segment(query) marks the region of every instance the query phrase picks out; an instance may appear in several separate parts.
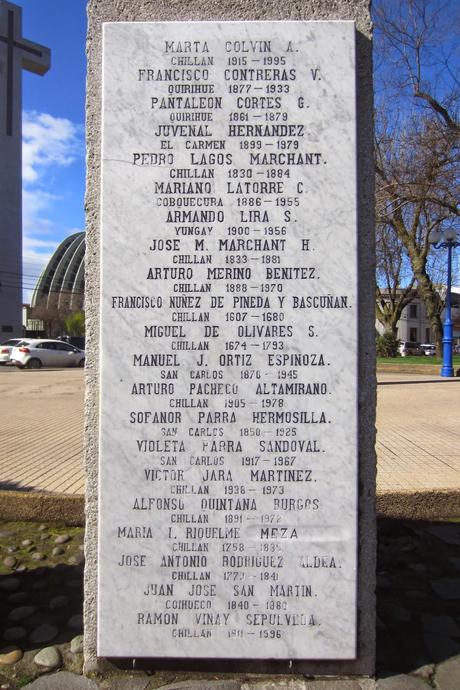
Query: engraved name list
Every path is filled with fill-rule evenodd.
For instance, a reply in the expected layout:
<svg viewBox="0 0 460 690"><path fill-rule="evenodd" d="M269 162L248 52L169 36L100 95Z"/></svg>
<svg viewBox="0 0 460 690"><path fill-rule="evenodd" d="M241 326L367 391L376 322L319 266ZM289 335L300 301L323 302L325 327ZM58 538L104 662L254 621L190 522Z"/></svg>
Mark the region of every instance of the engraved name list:
<svg viewBox="0 0 460 690"><path fill-rule="evenodd" d="M199 23L105 24L103 79L101 361L98 653L103 656L287 659L354 659L356 642L357 318L354 23L348 22L207 22Z"/></svg>

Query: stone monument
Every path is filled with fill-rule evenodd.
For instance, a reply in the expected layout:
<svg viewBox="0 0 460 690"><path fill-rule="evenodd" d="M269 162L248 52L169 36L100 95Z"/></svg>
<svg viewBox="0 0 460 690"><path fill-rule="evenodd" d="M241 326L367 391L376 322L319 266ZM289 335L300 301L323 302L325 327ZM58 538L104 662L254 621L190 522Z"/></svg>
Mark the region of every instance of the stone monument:
<svg viewBox="0 0 460 690"><path fill-rule="evenodd" d="M0 292L0 341L15 336L22 336L22 128L22 68L43 76L48 71L50 64L50 53L49 49L21 37L22 10L19 6L0 0L0 174L1 237Z"/></svg>
<svg viewBox="0 0 460 690"><path fill-rule="evenodd" d="M90 316L87 416L87 566L85 608L86 668L95 668L97 656L160 667L173 661L187 667L224 670L229 659L234 670L352 674L373 672L374 606L373 442L374 390L372 355L372 141L368 17L364 4L330 15L325 8L281 15L265 3L247 16L224 2L219 11L187 6L187 22L178 2L166 15L139 5L136 15L94 1L89 7L89 90L90 154L102 132L101 154L90 160L88 202L90 214L86 306ZM101 161L101 211L97 207L99 156Z"/></svg>

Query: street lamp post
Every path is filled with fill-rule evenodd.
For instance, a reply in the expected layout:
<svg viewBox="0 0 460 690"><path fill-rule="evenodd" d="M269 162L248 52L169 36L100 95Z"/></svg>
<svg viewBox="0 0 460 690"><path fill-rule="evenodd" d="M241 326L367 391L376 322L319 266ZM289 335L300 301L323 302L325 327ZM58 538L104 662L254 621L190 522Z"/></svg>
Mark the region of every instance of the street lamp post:
<svg viewBox="0 0 460 690"><path fill-rule="evenodd" d="M447 281L447 291L445 309L445 317L443 325L443 362L440 375L444 377L454 377L453 360L453 327L451 309L451 287L452 255L453 249L460 246L460 242L456 240L457 235L455 229L448 229L443 232L434 229L430 234L429 240L434 249L447 248L448 252Z"/></svg>

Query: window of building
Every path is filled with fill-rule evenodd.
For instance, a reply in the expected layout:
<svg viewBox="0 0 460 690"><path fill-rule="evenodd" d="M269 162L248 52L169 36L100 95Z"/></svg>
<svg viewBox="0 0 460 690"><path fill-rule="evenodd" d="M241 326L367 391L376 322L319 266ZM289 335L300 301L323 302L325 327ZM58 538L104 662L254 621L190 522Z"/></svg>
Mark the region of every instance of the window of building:
<svg viewBox="0 0 460 690"><path fill-rule="evenodd" d="M418 338L418 329L416 328L410 328L409 331L409 337L411 342L417 342Z"/></svg>
<svg viewBox="0 0 460 690"><path fill-rule="evenodd" d="M409 306L409 318L413 319L417 318L417 305L412 304L410 305Z"/></svg>
<svg viewBox="0 0 460 690"><path fill-rule="evenodd" d="M425 333L425 341L426 343L430 343L431 341L431 335L430 328L426 328Z"/></svg>

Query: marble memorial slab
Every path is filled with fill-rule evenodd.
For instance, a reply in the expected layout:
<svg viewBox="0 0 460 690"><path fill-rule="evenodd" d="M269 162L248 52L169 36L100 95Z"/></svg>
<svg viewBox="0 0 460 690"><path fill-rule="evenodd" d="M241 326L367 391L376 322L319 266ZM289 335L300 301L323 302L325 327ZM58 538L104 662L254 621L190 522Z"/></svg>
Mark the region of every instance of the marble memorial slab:
<svg viewBox="0 0 460 690"><path fill-rule="evenodd" d="M101 359L98 650L99 656L264 659L354 659L356 654L357 503L357 305L355 56L353 22L255 22L111 23L104 25L103 71Z"/></svg>

